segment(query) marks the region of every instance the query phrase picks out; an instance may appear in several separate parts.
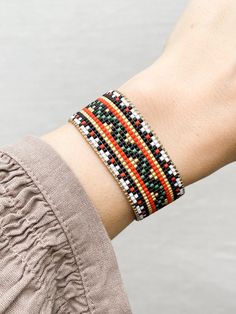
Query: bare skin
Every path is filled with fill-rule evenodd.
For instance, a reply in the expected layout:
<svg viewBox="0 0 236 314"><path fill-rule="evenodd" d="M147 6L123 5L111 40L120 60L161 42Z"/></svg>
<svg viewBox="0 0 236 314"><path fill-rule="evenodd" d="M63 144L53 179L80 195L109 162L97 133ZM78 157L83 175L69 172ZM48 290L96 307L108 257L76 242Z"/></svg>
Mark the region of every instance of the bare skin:
<svg viewBox="0 0 236 314"><path fill-rule="evenodd" d="M236 160L236 38L235 34L236 24L236 0L218 0L212 1L194 0L190 2L169 38L162 54L155 63L126 82L117 89L124 93L136 106L155 131L180 172L186 186L203 178L224 166ZM134 220L134 215L126 198L109 171L75 127L69 122L59 128L41 136L41 138L54 148L70 167L84 188L97 210L111 239L117 235Z"/></svg>

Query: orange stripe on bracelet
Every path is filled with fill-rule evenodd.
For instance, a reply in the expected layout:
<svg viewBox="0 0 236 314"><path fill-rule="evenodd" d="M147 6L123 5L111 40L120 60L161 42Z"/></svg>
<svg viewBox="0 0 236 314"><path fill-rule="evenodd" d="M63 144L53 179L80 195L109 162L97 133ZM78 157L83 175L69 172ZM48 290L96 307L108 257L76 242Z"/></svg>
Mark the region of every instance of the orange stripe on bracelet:
<svg viewBox="0 0 236 314"><path fill-rule="evenodd" d="M113 144L117 150L123 158L134 174L136 178L140 184L150 203L152 210L152 212L155 212L157 210L151 194L150 194L148 189L140 176L136 169L127 157L121 148L110 133L109 133L101 122L88 108L84 108L83 111L87 113L99 126L104 133L110 140Z"/></svg>
<svg viewBox="0 0 236 314"><path fill-rule="evenodd" d="M139 142L139 141L134 133L128 125L122 118L118 112L104 99L100 97L100 98L97 99L106 106L116 117L120 122L126 129L139 148L147 159L151 165L154 169L165 191L168 202L170 203L172 202L172 198L170 194L169 190L163 177L160 173L159 171L152 160L143 146L141 142Z"/></svg>
<svg viewBox="0 0 236 314"><path fill-rule="evenodd" d="M99 97L101 98L108 102L119 114L129 126L138 139L142 144L146 150L152 160L159 171L161 176L163 177L165 181L169 192L171 196L172 202L174 199L174 197L172 189L167 179L165 174L158 163L150 150L142 138L134 128L130 122L120 109L112 103L109 99L104 96L103 97ZM155 170L157 168L153 169L155 173L157 178L159 178L158 177Z"/></svg>
<svg viewBox="0 0 236 314"><path fill-rule="evenodd" d="M93 124L94 128L98 131L100 135L110 146L113 150L114 153L119 159L124 168L126 169L130 176L136 184L139 191L142 195L146 203L146 205L150 214L153 212L152 209L152 207L142 187L138 181L137 180L130 168L125 162L123 158L117 150L111 141L104 133L99 126L93 119L93 118L88 115L84 110L85 109L81 109L80 112ZM126 191L125 192L131 202L131 203L133 207L132 201ZM118 179L116 178L119 184L120 185L121 185Z"/></svg>

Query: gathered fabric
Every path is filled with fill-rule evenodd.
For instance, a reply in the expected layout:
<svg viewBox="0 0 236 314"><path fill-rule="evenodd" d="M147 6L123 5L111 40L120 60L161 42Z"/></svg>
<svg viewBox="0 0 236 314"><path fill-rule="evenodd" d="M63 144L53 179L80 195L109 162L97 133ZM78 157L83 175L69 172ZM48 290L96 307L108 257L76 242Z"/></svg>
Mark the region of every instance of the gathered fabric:
<svg viewBox="0 0 236 314"><path fill-rule="evenodd" d="M44 313L83 314L87 313L96 314L106 314L131 313L129 302L125 291L112 244L96 210L81 184L70 169L60 157L50 146L34 135L27 135L16 143L0 147L0 313L18 314L29 313L33 314Z"/></svg>

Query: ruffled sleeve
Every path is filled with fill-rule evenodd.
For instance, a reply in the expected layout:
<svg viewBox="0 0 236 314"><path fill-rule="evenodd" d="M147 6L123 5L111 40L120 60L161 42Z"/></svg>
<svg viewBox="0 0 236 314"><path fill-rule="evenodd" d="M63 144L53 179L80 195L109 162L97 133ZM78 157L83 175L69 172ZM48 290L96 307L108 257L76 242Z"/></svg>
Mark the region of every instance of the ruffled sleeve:
<svg viewBox="0 0 236 314"><path fill-rule="evenodd" d="M33 314L44 313L83 314L87 313L96 314L110 314L131 313L129 302L122 281L113 247L100 218L82 186L70 169L60 157L50 146L34 135L27 135L14 144L4 146L0 148L0 313L18 314L29 313Z"/></svg>

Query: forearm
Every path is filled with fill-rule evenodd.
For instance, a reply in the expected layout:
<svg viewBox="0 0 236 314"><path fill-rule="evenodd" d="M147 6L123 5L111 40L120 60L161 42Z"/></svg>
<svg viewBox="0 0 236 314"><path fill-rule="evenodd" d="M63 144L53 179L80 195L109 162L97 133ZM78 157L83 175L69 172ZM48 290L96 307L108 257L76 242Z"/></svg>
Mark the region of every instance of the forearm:
<svg viewBox="0 0 236 314"><path fill-rule="evenodd" d="M202 178L223 165L230 156L222 151L220 157L215 159L214 154L219 154L218 150L213 148L217 143L217 137L212 136L210 131L211 125L209 124L206 130L202 129L203 133L198 133L200 130L190 127L194 123L194 119L181 106L182 102L179 97L172 99L161 79L155 78L156 86L158 92L154 100L152 96L154 96L151 83L147 84L147 78L151 78L151 73L145 73L128 82L119 88L128 97L134 102L136 106L153 128L177 167L186 186ZM81 182L96 208L110 237L113 238L134 220L134 214L126 197L106 167L91 147L76 128L70 122L61 127L41 137L50 144L59 154L71 168L76 176ZM159 71L155 71L160 74L161 66Z"/></svg>
<svg viewBox="0 0 236 314"><path fill-rule="evenodd" d="M209 10L209 5L205 2L192 1L189 7L178 24L162 56L151 66L143 71L121 86L117 88L131 100L154 130L179 171L185 186L201 179L236 159L236 123L235 88L235 51L236 43L234 37L229 35L232 25L224 22L228 20L234 24L236 12L236 7L234 1L227 6L219 0L213 11ZM125 196L109 171L75 127L69 123L41 137L56 149L58 153L72 169L93 202L105 226L110 237L113 238L134 220L134 214ZM223 49L217 46L222 39L226 40L228 35L227 47ZM222 5L227 19L221 20ZM206 30L201 24L203 20L208 25ZM202 11L207 12L203 19L201 15ZM222 57L227 50L227 60ZM214 29L221 30L218 34ZM194 37L194 45L191 44Z"/></svg>

